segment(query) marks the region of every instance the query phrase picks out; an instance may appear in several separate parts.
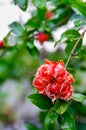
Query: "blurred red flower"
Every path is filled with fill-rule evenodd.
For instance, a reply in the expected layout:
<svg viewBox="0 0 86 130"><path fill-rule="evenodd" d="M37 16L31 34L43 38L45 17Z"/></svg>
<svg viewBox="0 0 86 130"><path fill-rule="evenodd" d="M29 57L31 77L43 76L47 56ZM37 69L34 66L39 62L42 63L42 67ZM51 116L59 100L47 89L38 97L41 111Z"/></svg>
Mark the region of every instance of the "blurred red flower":
<svg viewBox="0 0 86 130"><path fill-rule="evenodd" d="M49 35L47 33L41 32L37 34L36 35L36 40L38 40L42 45L43 43L44 42L49 40Z"/></svg>
<svg viewBox="0 0 86 130"><path fill-rule="evenodd" d="M2 41L0 41L0 48L2 48L4 44L4 42Z"/></svg>
<svg viewBox="0 0 86 130"><path fill-rule="evenodd" d="M48 20L54 16L54 13L52 11L48 11L46 12L45 13L45 19Z"/></svg>
<svg viewBox="0 0 86 130"><path fill-rule="evenodd" d="M37 72L33 81L33 85L38 91L40 93L47 96L52 99L55 100L59 98L65 100L70 100L72 96L73 92L73 90L72 83L76 81L75 80L70 73L65 70L64 66L64 62L62 61L58 62L52 61L50 61L46 59L45 62L45 64L40 66L40 67Z"/></svg>

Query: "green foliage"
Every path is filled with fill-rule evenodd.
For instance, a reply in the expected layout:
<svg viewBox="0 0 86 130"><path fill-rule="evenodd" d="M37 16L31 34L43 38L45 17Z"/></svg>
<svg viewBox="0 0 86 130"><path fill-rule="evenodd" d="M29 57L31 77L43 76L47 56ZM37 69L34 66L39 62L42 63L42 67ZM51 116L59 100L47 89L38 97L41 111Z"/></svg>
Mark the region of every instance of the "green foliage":
<svg viewBox="0 0 86 130"><path fill-rule="evenodd" d="M67 110L68 104L66 101L59 100L58 99L54 105L55 110L58 114L62 114Z"/></svg>
<svg viewBox="0 0 86 130"><path fill-rule="evenodd" d="M82 15L86 16L86 10L85 12L86 8L86 3L81 1L82 0L63 0L63 1L73 7L76 12L76 8Z"/></svg>
<svg viewBox="0 0 86 130"><path fill-rule="evenodd" d="M83 95L78 93L74 93L72 97L72 99L78 102L82 102L85 98L86 100L86 96Z"/></svg>
<svg viewBox="0 0 86 130"><path fill-rule="evenodd" d="M40 94L31 94L33 95L29 95L28 97L31 102L41 109L48 110L53 106L53 105L50 99L47 97Z"/></svg>
<svg viewBox="0 0 86 130"><path fill-rule="evenodd" d="M21 10L22 9L24 11L26 11L28 4L28 0L14 0L15 6L17 3Z"/></svg>
<svg viewBox="0 0 86 130"><path fill-rule="evenodd" d="M45 130L48 130L49 129L49 125L55 123L56 119L58 118L58 114L55 110L54 108L51 108L48 112L45 118L44 124L45 126Z"/></svg>
<svg viewBox="0 0 86 130"><path fill-rule="evenodd" d="M12 27L11 28L11 30L14 34L18 36L22 36L24 32L24 27L23 29L22 25L17 22L14 22L8 26Z"/></svg>
<svg viewBox="0 0 86 130"><path fill-rule="evenodd" d="M29 123L25 123L25 125L27 129L28 130L40 130L38 127L33 124Z"/></svg>
<svg viewBox="0 0 86 130"><path fill-rule="evenodd" d="M38 8L45 8L46 4L46 0L32 0L33 4Z"/></svg>
<svg viewBox="0 0 86 130"><path fill-rule="evenodd" d="M83 77L85 78L86 74L85 76L79 75L82 73L86 71L86 47L82 46L83 36L78 31L84 29L86 25L86 2L82 2L81 0L34 0L30 1L26 0L14 0L14 4L19 6L19 7L22 11L26 11L28 7L28 2L31 2L34 7L35 7L34 11L30 12L31 16L32 17L28 18L26 22L22 24L18 22L13 22L9 25L10 29L10 30L7 35L3 38L4 42L4 47L0 49L0 83L3 83L6 79L11 78L19 80L23 78L28 81L32 84L33 75L34 75L39 65L43 63L44 58L46 58L57 61L58 60L63 59L65 64L66 62L67 64L68 56L70 56L69 62L71 63L67 65L67 70L73 74L74 74L76 81L74 85L75 87L74 89L75 93L74 93L72 97L72 101L57 100L52 103L51 99L38 93L36 94L29 95L28 98L32 103L38 107L43 110L41 117L42 121L42 127L40 128L33 124L29 123L26 124L27 130L56 130L61 128L63 130L74 130L79 128L79 126L81 130L85 130L86 129L86 125L84 123L83 124L81 118L79 123L78 120L77 120L79 116L84 117L86 114L86 104L82 103L86 98L83 94L85 94L86 96L86 90L84 86L86 86L86 85L82 79ZM46 51L45 50L45 44L41 45L42 49L40 49L33 43L36 39L36 34L40 32L46 32L49 36L49 41L55 42L55 46L60 45L60 43L64 42L66 43L66 47L62 51L62 49L58 47L54 53L50 53ZM74 24L75 25L73 27L68 29L64 32L62 34L60 40L56 41L54 41L53 31L54 32L55 31L64 25L67 25L71 20ZM46 19L45 15L47 11L51 11L53 14L52 18ZM5 99L6 97L1 91L0 93L0 98L1 98ZM0 112L0 118L5 118L4 114ZM76 118L75 117L76 123L76 129L75 126L75 122L71 114L73 114ZM70 52L74 49L73 53ZM83 93L82 95L81 93L83 89ZM78 43L77 46L76 45L75 47L76 43ZM69 110L70 114L67 112ZM58 35L57 33L57 37L58 39ZM58 122L58 126L56 126L57 124ZM77 90L78 93L76 93Z"/></svg>
<svg viewBox="0 0 86 130"><path fill-rule="evenodd" d="M61 128L63 130L76 130L75 126L75 122L72 116L67 112L63 113L65 114L59 116L58 120Z"/></svg>
<svg viewBox="0 0 86 130"><path fill-rule="evenodd" d="M61 41L64 39L65 39L66 46L65 50L68 55L69 55L72 49L80 37L81 36L79 32L77 30L71 29L66 31L61 35L61 39L55 43L55 46ZM75 53L79 52L81 47L82 47L82 40L81 38L75 50L74 49L74 53Z"/></svg>

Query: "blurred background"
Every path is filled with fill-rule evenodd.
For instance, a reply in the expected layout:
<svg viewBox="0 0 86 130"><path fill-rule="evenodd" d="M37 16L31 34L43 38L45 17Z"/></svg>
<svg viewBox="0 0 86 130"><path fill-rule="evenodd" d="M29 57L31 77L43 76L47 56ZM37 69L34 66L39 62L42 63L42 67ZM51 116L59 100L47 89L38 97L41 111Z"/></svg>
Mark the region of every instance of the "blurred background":
<svg viewBox="0 0 86 130"><path fill-rule="evenodd" d="M36 72L37 68L42 64L44 63L44 59L46 58L50 60L54 60L59 61L57 60L64 59L65 64L68 57L69 51L65 52L66 43L62 40L60 44L58 44L54 47L55 42L57 42L60 38L62 33L71 28L75 28L74 19L79 20L86 19L80 13L76 14L74 9L67 5L58 0L57 5L55 0L47 1L46 8L46 9L41 10L37 10L37 7L29 0L28 2L28 6L26 11L21 10L16 4L15 6L13 0L0 0L0 40L4 40L5 44L5 48L0 48L0 130L27 130L26 126L25 128L25 123L32 123L40 128L42 125L40 110L27 99L28 95L35 92L36 91L33 87L32 85L32 81ZM74 69L69 69L69 70L73 75L76 79L76 83L74 84L74 88L76 92L78 92L82 93L86 95L86 33L85 35L82 44L82 48L78 55L76 52L75 59L72 58L71 62L69 65L69 67ZM74 116L76 120L77 129L86 130L86 100L83 100L85 101L81 103L71 102L69 106L69 110ZM40 44L40 42L35 39L35 35L39 32L43 32L43 31L47 32L49 35L50 39L42 44ZM20 34L22 31L18 32L17 27L16 27L16 31L11 23L15 21L16 21L21 24L19 25L20 29L20 31L23 26L25 28L24 33ZM43 10L45 13L48 9L48 11L53 11L54 15L50 20L44 18L44 13L42 14ZM83 23L84 27L85 30L86 27L86 23ZM82 29L78 32L82 33L83 29ZM43 18L37 19L43 15ZM81 25L76 25L76 29L77 27ZM26 36L29 35L29 37ZM69 10L69 15L68 13ZM38 22L41 21L40 23Z"/></svg>

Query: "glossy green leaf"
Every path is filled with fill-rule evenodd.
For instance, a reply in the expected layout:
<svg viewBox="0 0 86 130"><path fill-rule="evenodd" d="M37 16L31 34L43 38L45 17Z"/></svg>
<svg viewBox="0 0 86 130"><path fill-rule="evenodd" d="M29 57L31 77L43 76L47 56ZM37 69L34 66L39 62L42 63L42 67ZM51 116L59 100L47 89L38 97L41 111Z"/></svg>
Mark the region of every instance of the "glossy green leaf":
<svg viewBox="0 0 86 130"><path fill-rule="evenodd" d="M33 4L38 8L45 8L46 4L46 0L32 0Z"/></svg>
<svg viewBox="0 0 86 130"><path fill-rule="evenodd" d="M24 11L26 11L28 4L28 0L18 0L18 6Z"/></svg>
<svg viewBox="0 0 86 130"><path fill-rule="evenodd" d="M81 36L79 32L76 30L70 29L72 30L68 30L62 34L61 38L64 39L64 38L68 39L65 41L67 45L65 49L66 52L69 56L69 54L76 43L77 41L80 37ZM78 44L74 52L75 53L79 51L82 45L82 39L81 39Z"/></svg>
<svg viewBox="0 0 86 130"><path fill-rule="evenodd" d="M67 112L65 112L65 113L59 116L58 121L60 126L62 130L76 130L75 126L75 122L72 116Z"/></svg>
<svg viewBox="0 0 86 130"><path fill-rule="evenodd" d="M38 29L40 25L39 18L37 17L33 17L27 21L25 25L26 28L33 28L34 30L34 28Z"/></svg>
<svg viewBox="0 0 86 130"><path fill-rule="evenodd" d="M39 130L39 128L37 128L37 126L33 124L29 123L25 123L25 125L27 129L28 130Z"/></svg>
<svg viewBox="0 0 86 130"><path fill-rule="evenodd" d="M66 36L67 39L73 41L73 40L77 40L77 39L80 35L80 33L76 30L71 29L66 31L62 34L62 36L60 37L65 38Z"/></svg>
<svg viewBox="0 0 86 130"><path fill-rule="evenodd" d="M40 108L40 109L49 110L53 105L50 99L47 97L40 94L33 94L29 96L28 95L28 99L34 104Z"/></svg>
<svg viewBox="0 0 86 130"><path fill-rule="evenodd" d="M76 9L83 15L86 16L86 2L84 2L80 0L63 0L64 2L68 4L72 7L73 7L76 12L75 8Z"/></svg>
<svg viewBox="0 0 86 130"><path fill-rule="evenodd" d="M41 8L37 8L37 13L40 21L44 20L45 12L46 12L46 8L42 8L41 10Z"/></svg>
<svg viewBox="0 0 86 130"><path fill-rule="evenodd" d="M86 100L86 96L82 95L84 94L74 93L72 97L72 99L78 102L82 102L85 98Z"/></svg>
<svg viewBox="0 0 86 130"><path fill-rule="evenodd" d="M13 33L19 36L23 35L24 31L23 27L22 26L22 25L17 22L13 22L13 23L8 26L10 26Z"/></svg>
<svg viewBox="0 0 86 130"><path fill-rule="evenodd" d="M58 113L56 112L54 108L51 108L48 112L45 118L44 124L45 126L45 130L48 130L49 129L49 125L54 123L58 117Z"/></svg>
<svg viewBox="0 0 86 130"><path fill-rule="evenodd" d="M58 114L62 114L67 110L68 104L66 101L61 100L57 100L54 106L55 109Z"/></svg>

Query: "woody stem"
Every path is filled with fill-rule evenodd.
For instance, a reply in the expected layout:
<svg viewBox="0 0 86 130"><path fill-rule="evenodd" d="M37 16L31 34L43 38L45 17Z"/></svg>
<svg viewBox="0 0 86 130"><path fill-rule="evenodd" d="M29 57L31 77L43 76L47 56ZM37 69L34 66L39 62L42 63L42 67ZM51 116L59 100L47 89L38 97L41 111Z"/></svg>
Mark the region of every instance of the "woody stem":
<svg viewBox="0 0 86 130"><path fill-rule="evenodd" d="M76 42L74 46L71 51L66 63L65 68L66 69L71 59L71 57L72 57L74 52L80 41L84 36L84 35L86 31L85 29L82 34Z"/></svg>

